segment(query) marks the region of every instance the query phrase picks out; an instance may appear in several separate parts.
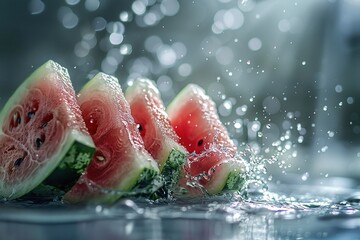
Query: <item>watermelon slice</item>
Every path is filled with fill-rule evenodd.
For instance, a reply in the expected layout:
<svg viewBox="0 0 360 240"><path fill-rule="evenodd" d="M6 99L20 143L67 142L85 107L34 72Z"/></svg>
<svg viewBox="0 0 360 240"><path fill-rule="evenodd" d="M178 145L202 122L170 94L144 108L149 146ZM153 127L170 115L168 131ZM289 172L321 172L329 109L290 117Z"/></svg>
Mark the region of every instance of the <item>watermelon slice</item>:
<svg viewBox="0 0 360 240"><path fill-rule="evenodd" d="M173 128L179 137L179 141L190 153L189 160L185 165L185 174L182 179L180 185L186 189L193 193L197 193L199 189L204 191L209 194L217 194L224 190L237 190L241 188L245 181L245 171L246 169L245 162L237 157L237 148L229 137L226 129L221 122L217 113L215 104L205 92L202 88L194 84L189 84L178 94L170 104L167 109L170 121Z"/></svg>
<svg viewBox="0 0 360 240"><path fill-rule="evenodd" d="M132 116L133 116L145 145L146 150L148 151L157 162L161 171L162 171L166 186L170 188L176 185L180 176L180 171L185 161L187 150L177 142L178 138L171 126L163 103L159 91L151 81L147 79L138 79L132 82L134 83L125 91L125 96L130 106Z"/></svg>
<svg viewBox="0 0 360 240"><path fill-rule="evenodd" d="M0 134L0 196L9 199L14 199L24 195L38 186L36 193L42 193L41 188L46 189L50 187L66 191L76 182L90 161L95 148L92 140L85 126L67 70L51 60L43 65L24 81L22 85L18 88L5 105L0 114L0 121L1 125Z"/></svg>
<svg viewBox="0 0 360 240"><path fill-rule="evenodd" d="M78 100L85 123L96 145L96 151L92 160L86 169L84 174L78 182L64 197L64 201L69 202L93 201L110 203L127 194L132 191L140 191L144 190L155 191L154 179L158 176L159 170L156 163L150 155L145 149L142 139L130 112L130 108L123 95L121 87L116 78L102 73L99 73L83 87L78 96Z"/></svg>

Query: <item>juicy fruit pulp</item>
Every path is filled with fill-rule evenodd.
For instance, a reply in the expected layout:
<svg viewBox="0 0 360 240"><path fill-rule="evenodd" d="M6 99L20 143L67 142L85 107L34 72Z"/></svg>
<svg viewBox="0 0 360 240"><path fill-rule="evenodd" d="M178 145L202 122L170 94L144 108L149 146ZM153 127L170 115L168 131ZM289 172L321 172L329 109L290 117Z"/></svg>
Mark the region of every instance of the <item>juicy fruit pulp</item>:
<svg viewBox="0 0 360 240"><path fill-rule="evenodd" d="M130 106L132 116L133 116L145 145L146 149L158 163L165 179L165 184L171 187L170 185L175 185L179 179L180 172L186 157L186 150L177 142L178 138L171 126L163 103L161 99L160 93L153 83L147 79L136 79L133 83L125 92L125 96Z"/></svg>
<svg viewBox="0 0 360 240"><path fill-rule="evenodd" d="M74 202L89 200L111 202L116 200L127 192L138 190L143 190L149 188L151 192L153 187L152 182L159 171L156 163L146 150L133 118L130 113L130 108L123 95L122 90L116 78L99 72L93 79L89 81L79 93L78 100L85 123L96 145L96 151L91 161L84 174L79 181L65 196L65 201ZM106 190L115 192L113 194L104 194ZM116 191L121 194L115 194Z"/></svg>
<svg viewBox="0 0 360 240"><path fill-rule="evenodd" d="M185 164L185 168L187 175L182 179L181 184L187 188L187 185L195 183L195 185L203 187L207 193L212 194L218 193L224 189L236 190L243 184L243 178L241 175L245 168L243 161L236 158L237 148L231 140L225 128L219 119L216 109L215 103L206 95L204 90L195 84L188 84L171 103L167 109L172 126L179 137L179 142L190 152L189 161Z"/></svg>
<svg viewBox="0 0 360 240"><path fill-rule="evenodd" d="M0 133L0 196L11 199L19 197L31 191L41 183L59 188L66 191L74 184L89 162L94 150L94 145L87 131L80 112L67 70L52 61L48 61L31 75L16 91L8 101L1 112L0 119L1 126Z"/></svg>

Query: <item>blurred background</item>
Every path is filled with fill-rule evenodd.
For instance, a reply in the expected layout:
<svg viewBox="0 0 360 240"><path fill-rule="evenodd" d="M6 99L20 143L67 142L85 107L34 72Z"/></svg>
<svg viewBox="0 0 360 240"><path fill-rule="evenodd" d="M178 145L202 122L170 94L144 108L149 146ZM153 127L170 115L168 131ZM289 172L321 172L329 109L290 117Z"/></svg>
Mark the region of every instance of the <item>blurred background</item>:
<svg viewBox="0 0 360 240"><path fill-rule="evenodd" d="M267 165L269 179L275 180L294 175L305 183L310 178L322 178L342 176L360 178L360 0L198 0L187 1L169 0L136 0L132 1L88 0L66 0L58 1L42 0L14 1L6 0L0 2L0 108L4 105L11 94L32 71L49 59L53 59L68 69L76 91L99 70L117 76L124 90L136 76L148 77L156 82L166 104L188 83L196 83L203 87L217 104L220 117L227 127L232 138L242 149L250 147L256 156L273 163Z"/></svg>

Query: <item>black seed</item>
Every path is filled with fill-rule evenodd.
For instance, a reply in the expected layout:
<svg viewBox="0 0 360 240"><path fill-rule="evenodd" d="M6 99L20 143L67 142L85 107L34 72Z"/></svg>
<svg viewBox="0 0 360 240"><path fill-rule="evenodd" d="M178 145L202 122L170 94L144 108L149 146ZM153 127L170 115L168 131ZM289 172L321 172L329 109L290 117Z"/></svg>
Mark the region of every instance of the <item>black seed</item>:
<svg viewBox="0 0 360 240"><path fill-rule="evenodd" d="M17 159L16 159L14 163L15 168L16 167L19 167L24 159L25 158L21 157Z"/></svg>
<svg viewBox="0 0 360 240"><path fill-rule="evenodd" d="M36 113L31 111L27 113L27 117L30 119L35 115L35 114Z"/></svg>
<svg viewBox="0 0 360 240"><path fill-rule="evenodd" d="M198 146L201 146L203 143L203 139L200 139L198 142Z"/></svg>
<svg viewBox="0 0 360 240"><path fill-rule="evenodd" d="M137 128L140 132L141 130L142 132L143 128L141 124L137 124Z"/></svg>
<svg viewBox="0 0 360 240"><path fill-rule="evenodd" d="M43 143L44 142L41 138L37 138L35 142L36 148L39 149Z"/></svg>

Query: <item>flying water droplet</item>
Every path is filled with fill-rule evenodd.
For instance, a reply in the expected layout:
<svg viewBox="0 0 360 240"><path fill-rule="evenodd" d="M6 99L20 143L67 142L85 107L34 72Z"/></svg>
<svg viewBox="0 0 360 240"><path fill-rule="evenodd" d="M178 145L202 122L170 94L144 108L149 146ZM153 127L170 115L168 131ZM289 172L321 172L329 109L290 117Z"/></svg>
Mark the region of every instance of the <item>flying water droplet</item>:
<svg viewBox="0 0 360 240"><path fill-rule="evenodd" d="M307 181L309 177L310 176L308 172L307 172L303 174L301 178L303 182L304 181Z"/></svg>

